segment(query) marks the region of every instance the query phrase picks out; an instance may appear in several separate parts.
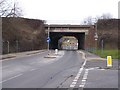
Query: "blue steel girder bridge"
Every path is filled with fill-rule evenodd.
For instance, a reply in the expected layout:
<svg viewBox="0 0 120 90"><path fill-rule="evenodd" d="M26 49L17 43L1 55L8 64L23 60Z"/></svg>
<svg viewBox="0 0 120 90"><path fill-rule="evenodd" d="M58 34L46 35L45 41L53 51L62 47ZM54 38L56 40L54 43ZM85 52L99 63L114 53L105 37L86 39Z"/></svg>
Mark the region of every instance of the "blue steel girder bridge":
<svg viewBox="0 0 120 90"><path fill-rule="evenodd" d="M51 40L50 43L50 49L59 49L59 40L64 36L73 36L77 38L78 40L78 49L83 49L96 48L97 44L97 41L95 40L95 36L94 38L96 32L95 25L47 25L45 26L46 34L48 33L48 28L49 30L49 35Z"/></svg>

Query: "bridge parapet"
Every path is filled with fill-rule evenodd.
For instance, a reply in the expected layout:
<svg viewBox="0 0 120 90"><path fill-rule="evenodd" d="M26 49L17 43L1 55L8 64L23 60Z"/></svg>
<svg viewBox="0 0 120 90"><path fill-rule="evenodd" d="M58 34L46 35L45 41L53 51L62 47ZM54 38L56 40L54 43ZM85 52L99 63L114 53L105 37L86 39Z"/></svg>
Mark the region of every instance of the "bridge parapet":
<svg viewBox="0 0 120 90"><path fill-rule="evenodd" d="M67 32L80 33L85 33L85 35L88 35L89 30L87 29L81 29L77 30L71 29L61 29L63 30L59 29L53 29L48 32ZM46 29L46 34L48 31L48 29Z"/></svg>
<svg viewBox="0 0 120 90"><path fill-rule="evenodd" d="M79 45L78 48L81 49L92 48L90 47L94 48L96 47L95 44L95 37L94 39L95 31L95 26L93 25L48 25L45 27L46 33L47 35L48 31L48 27L49 29L51 40L51 47L56 46L53 48L57 48L58 44L58 40L63 36L75 36L78 40Z"/></svg>

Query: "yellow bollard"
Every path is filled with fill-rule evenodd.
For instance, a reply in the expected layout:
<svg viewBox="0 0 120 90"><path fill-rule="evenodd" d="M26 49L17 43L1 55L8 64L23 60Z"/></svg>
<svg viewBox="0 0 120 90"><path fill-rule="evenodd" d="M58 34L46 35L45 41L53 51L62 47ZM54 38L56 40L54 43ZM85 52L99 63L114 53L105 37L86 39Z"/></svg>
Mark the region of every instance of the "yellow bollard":
<svg viewBox="0 0 120 90"><path fill-rule="evenodd" d="M107 56L107 67L112 67L112 57L111 56Z"/></svg>

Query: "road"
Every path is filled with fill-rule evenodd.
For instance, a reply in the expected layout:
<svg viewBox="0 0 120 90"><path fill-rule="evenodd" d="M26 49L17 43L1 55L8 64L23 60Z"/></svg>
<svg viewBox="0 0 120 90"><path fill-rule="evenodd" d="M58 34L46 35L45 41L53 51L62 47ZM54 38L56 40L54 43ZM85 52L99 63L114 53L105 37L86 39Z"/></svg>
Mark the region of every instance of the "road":
<svg viewBox="0 0 120 90"><path fill-rule="evenodd" d="M2 62L2 80L0 83L2 83L2 88L71 88L69 89L74 88L118 88L118 71L116 68L110 69L108 69L104 68L105 64L105 61L87 61L79 51L60 51L59 53L61 54L56 58L44 58L47 54L49 52L43 52L35 55L31 55L26 57L17 58L9 60L6 60Z"/></svg>

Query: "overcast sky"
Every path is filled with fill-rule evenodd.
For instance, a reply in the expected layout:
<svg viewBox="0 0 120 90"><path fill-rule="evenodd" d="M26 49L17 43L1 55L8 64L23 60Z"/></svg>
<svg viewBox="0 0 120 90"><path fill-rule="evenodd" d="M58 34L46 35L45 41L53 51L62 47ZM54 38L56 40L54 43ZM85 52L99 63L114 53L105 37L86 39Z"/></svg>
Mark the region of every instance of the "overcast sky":
<svg viewBox="0 0 120 90"><path fill-rule="evenodd" d="M19 3L20 7L22 7L24 15L24 17L28 18L32 18L37 19L47 20L47 23L58 23L63 24L61 23L72 24L80 24L84 19L85 18L89 16L92 16L93 18L97 16L100 16L105 13L111 13L114 18L118 18L118 1L120 1L120 0L17 0Z"/></svg>

